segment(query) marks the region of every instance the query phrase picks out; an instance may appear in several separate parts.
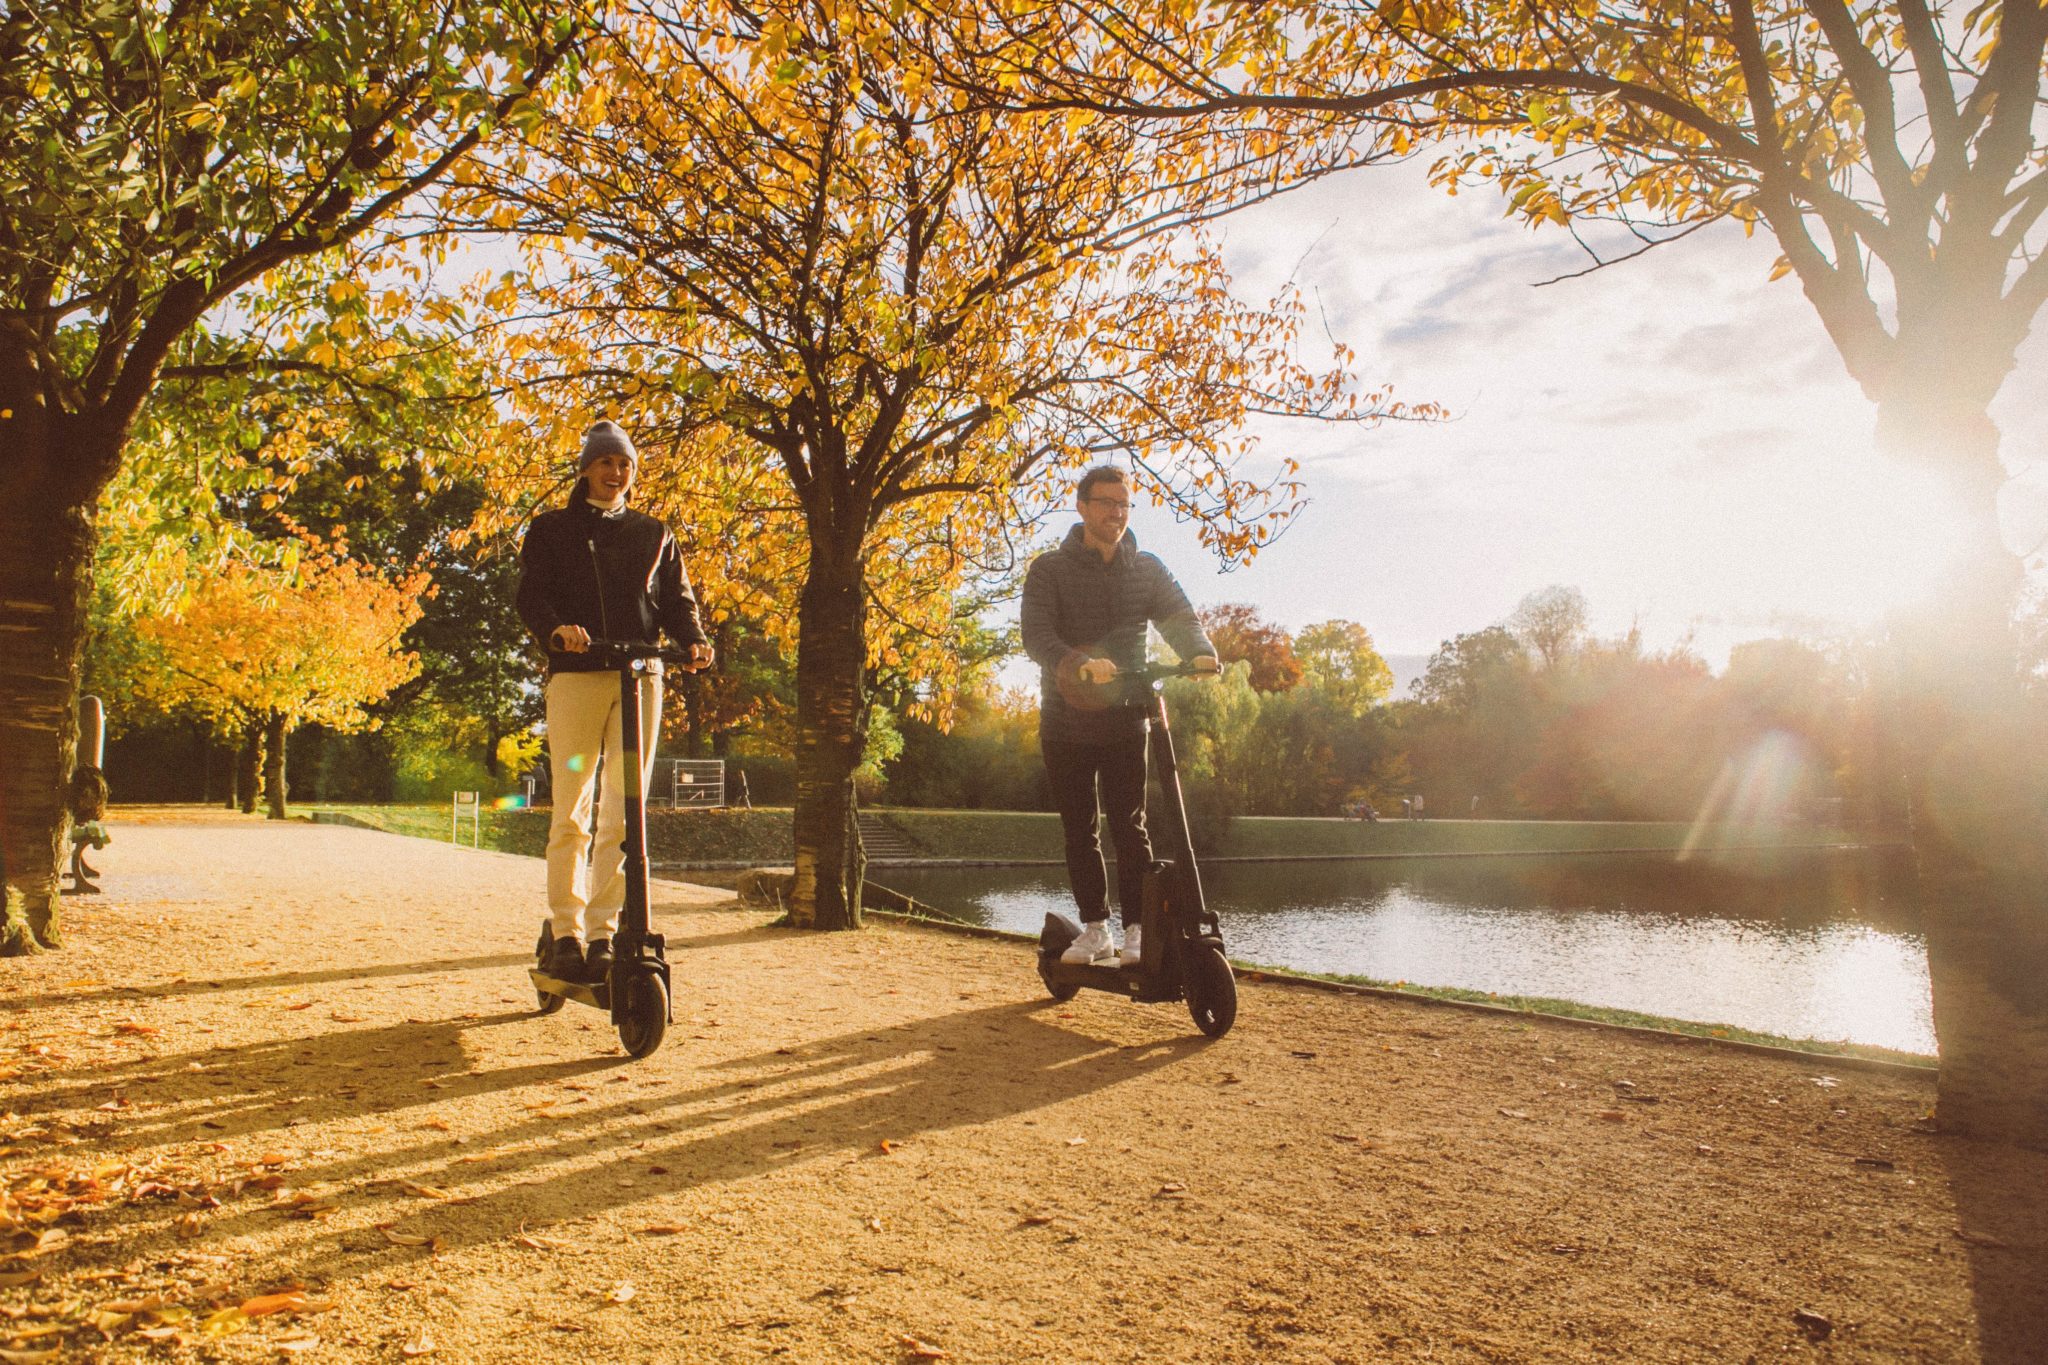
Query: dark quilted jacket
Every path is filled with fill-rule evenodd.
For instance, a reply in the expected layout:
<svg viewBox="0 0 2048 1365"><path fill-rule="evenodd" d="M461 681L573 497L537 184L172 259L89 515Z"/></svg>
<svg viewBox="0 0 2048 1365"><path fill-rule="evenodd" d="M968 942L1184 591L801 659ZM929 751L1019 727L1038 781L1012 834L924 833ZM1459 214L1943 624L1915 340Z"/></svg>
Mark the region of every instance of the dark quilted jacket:
<svg viewBox="0 0 2048 1365"><path fill-rule="evenodd" d="M1076 525L1059 548L1036 558L1027 573L1020 610L1025 653L1041 668L1041 743L1095 743L1128 735L1142 728L1144 711L1119 688L1095 689L1073 681L1074 669L1089 657L1109 658L1122 670L1144 665L1147 623L1153 623L1182 660L1215 653L1183 591L1157 556L1139 551L1134 536L1126 530L1114 559L1107 561L1086 545L1082 526Z"/></svg>
<svg viewBox="0 0 2048 1365"><path fill-rule="evenodd" d="M628 509L608 514L585 501L578 492L569 505L536 516L523 543L517 605L522 621L545 648L557 625L580 624L594 637L654 643L664 630L675 644L685 647L706 641L697 605L676 541L659 519ZM549 673L601 670L604 666L588 655L549 650Z"/></svg>

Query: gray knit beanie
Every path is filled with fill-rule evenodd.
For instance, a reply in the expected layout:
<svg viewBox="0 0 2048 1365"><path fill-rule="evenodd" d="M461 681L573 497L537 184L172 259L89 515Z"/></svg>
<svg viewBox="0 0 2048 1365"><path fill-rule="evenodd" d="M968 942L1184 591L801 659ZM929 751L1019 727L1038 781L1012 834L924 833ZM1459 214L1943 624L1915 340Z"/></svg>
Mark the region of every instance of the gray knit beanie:
<svg viewBox="0 0 2048 1365"><path fill-rule="evenodd" d="M579 469L586 469L598 459L610 455L624 455L637 464L638 454L628 434L612 420L600 420L591 426L583 435Z"/></svg>

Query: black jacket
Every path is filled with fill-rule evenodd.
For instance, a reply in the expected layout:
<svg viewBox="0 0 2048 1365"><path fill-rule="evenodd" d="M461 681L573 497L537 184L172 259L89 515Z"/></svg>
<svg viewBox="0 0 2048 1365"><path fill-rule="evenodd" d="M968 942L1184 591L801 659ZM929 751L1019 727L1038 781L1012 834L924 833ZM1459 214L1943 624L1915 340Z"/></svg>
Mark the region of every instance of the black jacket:
<svg viewBox="0 0 2048 1365"><path fill-rule="evenodd" d="M1106 561L1085 542L1084 529L1076 524L1059 548L1036 558L1027 573L1020 610L1024 651L1041 669L1041 741L1049 743L1096 743L1128 736L1142 729L1145 710L1121 687L1097 688L1078 682L1073 671L1089 657L1109 658L1122 671L1146 663L1146 624L1155 622L1168 643L1182 660L1215 652L1183 591L1157 556L1138 551L1135 537L1126 530L1113 559Z"/></svg>
<svg viewBox="0 0 2048 1365"><path fill-rule="evenodd" d="M580 482L570 505L542 513L533 520L522 546L517 608L523 622L548 652L549 672L599 671L603 667L587 654L564 653L548 647L554 629L563 624L581 625L592 637L655 643L663 631L680 647L707 641L678 545L660 520L628 508L608 513L585 500Z"/></svg>

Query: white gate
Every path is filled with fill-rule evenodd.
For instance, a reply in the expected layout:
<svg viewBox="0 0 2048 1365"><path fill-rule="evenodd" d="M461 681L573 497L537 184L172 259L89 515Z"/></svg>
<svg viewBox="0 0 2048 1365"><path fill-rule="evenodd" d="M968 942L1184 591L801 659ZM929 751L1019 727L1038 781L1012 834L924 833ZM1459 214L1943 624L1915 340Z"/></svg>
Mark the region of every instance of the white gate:
<svg viewBox="0 0 2048 1365"><path fill-rule="evenodd" d="M672 773L672 808L679 809L690 807L722 807L725 803L724 776L725 762L721 759L706 760L672 759L671 763Z"/></svg>

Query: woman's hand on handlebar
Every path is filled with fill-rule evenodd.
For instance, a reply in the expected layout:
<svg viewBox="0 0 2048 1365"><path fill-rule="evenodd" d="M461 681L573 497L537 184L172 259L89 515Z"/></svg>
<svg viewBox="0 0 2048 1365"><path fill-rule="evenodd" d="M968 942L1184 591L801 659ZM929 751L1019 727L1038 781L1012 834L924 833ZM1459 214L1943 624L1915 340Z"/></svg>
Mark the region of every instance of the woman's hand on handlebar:
<svg viewBox="0 0 2048 1365"><path fill-rule="evenodd" d="M555 628L550 637L551 646L564 653L582 653L589 650L592 638L584 627L574 624L564 624Z"/></svg>
<svg viewBox="0 0 2048 1365"><path fill-rule="evenodd" d="M1220 663L1215 655L1199 655L1188 660L1189 675L1194 677L1213 680L1220 675Z"/></svg>

